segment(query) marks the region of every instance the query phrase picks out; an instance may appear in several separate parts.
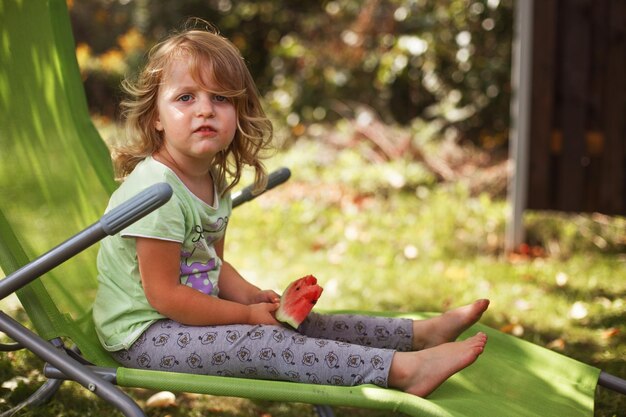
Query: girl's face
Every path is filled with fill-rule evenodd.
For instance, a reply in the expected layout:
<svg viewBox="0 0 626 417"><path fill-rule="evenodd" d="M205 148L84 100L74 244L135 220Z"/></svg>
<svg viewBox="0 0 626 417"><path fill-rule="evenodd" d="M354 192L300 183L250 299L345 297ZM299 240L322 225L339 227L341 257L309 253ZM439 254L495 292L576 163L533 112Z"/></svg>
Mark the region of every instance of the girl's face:
<svg viewBox="0 0 626 417"><path fill-rule="evenodd" d="M207 91L195 81L190 72L188 64L182 58L172 62L165 72L163 82L160 86L157 101L157 118L154 127L163 134L164 144L169 153L177 160L181 162L211 162L218 152L227 148L233 139L237 128L237 114L234 106L229 99ZM204 78L204 84L213 91L220 91L212 79Z"/></svg>

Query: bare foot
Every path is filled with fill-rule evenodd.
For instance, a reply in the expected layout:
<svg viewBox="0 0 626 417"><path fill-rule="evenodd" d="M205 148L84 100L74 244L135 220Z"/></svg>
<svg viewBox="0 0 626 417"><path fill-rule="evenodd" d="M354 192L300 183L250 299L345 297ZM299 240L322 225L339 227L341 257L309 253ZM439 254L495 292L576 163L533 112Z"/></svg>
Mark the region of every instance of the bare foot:
<svg viewBox="0 0 626 417"><path fill-rule="evenodd" d="M439 316L424 320L417 320L413 322L413 346L414 350L425 349L456 340L459 335L478 321L489 306L489 300L485 299L480 299L471 304L448 311Z"/></svg>
<svg viewBox="0 0 626 417"><path fill-rule="evenodd" d="M426 397L452 375L473 363L483 351L487 341L487 335L481 332L463 341L446 343L427 349L415 352L395 352L392 362L389 377L389 385L420 397Z"/></svg>

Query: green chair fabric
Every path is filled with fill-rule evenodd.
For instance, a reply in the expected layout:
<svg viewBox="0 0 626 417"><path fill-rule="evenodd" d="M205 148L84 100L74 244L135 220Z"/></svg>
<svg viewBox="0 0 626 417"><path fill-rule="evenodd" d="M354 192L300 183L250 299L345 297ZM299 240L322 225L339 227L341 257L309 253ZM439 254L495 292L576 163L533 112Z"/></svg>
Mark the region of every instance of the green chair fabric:
<svg viewBox="0 0 626 417"><path fill-rule="evenodd" d="M98 219L115 185L107 149L90 120L75 54L70 22L65 0L3 0L0 5L0 267L7 274ZM477 324L471 331L482 330L489 334L488 347L477 363L454 376L426 399L372 386L337 387L216 377L197 376L121 368L117 368L118 384L122 386L234 396L280 401L292 401L396 410L415 416L549 416L589 416L593 414L594 396L599 370L556 353ZM64 337L71 339L90 362L101 366L118 367L99 345L91 324L90 306L96 290L95 249L90 249L18 292L18 296L38 334L45 339ZM409 317L424 317L416 313Z"/></svg>

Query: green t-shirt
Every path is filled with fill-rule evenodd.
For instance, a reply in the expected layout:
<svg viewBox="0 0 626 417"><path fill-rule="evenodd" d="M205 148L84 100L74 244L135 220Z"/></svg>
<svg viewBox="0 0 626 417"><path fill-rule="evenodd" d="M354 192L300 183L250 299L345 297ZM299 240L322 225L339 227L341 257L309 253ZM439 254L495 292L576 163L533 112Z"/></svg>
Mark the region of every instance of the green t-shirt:
<svg viewBox="0 0 626 417"><path fill-rule="evenodd" d="M180 279L182 283L210 295L218 296L218 278L222 262L215 252L214 243L223 238L232 207L229 193L220 198L215 190L214 208L195 196L169 168L149 156L137 166L111 197L107 211L127 200L152 184L165 181L173 187L173 195L169 202L116 235L105 238L101 243L97 260L99 285L93 311L98 337L106 350L113 351L127 348L156 320L165 318L148 303L142 287L137 260L134 237L144 237L171 241L181 243Z"/></svg>

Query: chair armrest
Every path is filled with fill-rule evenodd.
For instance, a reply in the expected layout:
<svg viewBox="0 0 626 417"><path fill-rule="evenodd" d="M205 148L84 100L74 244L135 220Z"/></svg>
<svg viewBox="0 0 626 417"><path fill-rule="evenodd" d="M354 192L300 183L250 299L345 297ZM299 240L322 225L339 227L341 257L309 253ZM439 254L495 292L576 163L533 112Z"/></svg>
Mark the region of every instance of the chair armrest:
<svg viewBox="0 0 626 417"><path fill-rule="evenodd" d="M250 185L237 192L232 194L232 207L235 208L255 198L259 195L285 182L290 178L291 174L290 169L284 167L272 172L269 176L267 186L261 193L255 194L252 193L253 187L254 186Z"/></svg>

